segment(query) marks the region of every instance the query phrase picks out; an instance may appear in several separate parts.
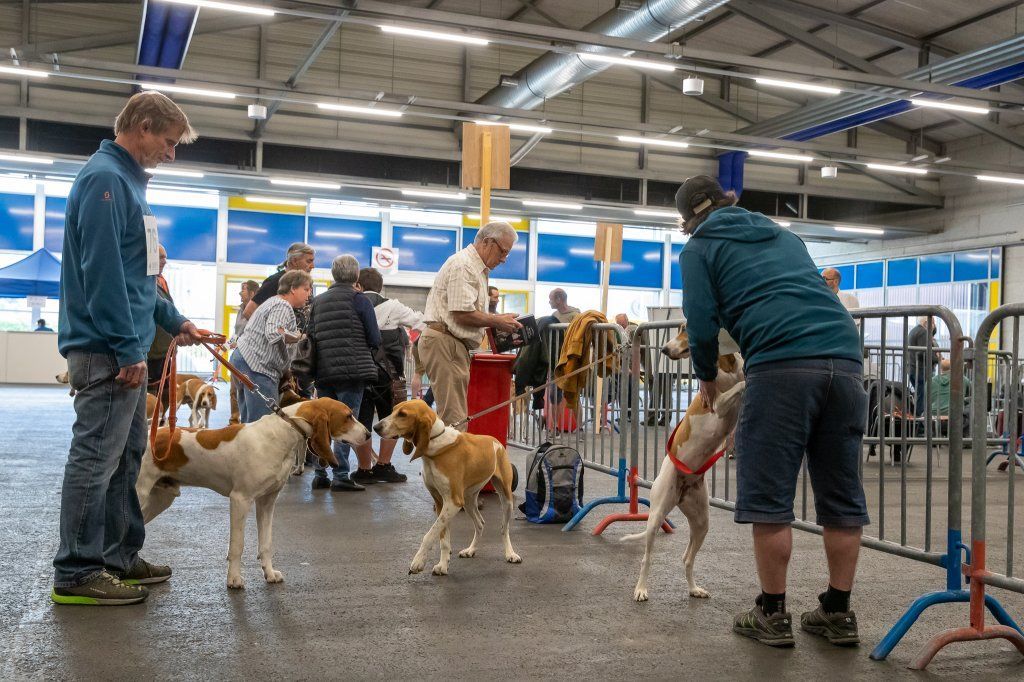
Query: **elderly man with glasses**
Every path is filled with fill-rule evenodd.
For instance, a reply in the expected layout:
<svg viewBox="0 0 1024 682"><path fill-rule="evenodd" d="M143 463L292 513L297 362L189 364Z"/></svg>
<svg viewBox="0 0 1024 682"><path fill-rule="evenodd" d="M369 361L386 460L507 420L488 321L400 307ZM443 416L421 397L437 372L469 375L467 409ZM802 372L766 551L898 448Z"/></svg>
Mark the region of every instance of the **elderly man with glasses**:
<svg viewBox="0 0 1024 682"><path fill-rule="evenodd" d="M437 412L443 423L451 425L460 422L468 416L467 396L470 371L470 350L479 348L487 327L509 332L521 327L514 314L488 313L488 276L491 270L505 262L517 239L515 229L507 222L491 222L479 230L473 243L449 258L441 268L428 295L425 313L427 325L419 341L419 356L431 383L437 405Z"/></svg>

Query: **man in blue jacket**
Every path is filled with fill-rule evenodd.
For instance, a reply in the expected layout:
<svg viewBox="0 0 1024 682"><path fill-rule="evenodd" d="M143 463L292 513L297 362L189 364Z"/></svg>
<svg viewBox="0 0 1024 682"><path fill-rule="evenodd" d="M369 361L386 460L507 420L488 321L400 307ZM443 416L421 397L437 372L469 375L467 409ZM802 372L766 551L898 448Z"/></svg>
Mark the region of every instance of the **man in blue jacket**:
<svg viewBox="0 0 1024 682"><path fill-rule="evenodd" d="M77 176L68 197L62 263L58 348L67 361L70 383L77 392L74 403L76 419L62 487L59 548L54 561L55 574L52 601L61 604L111 605L139 603L148 596L144 585L169 579L171 568L150 564L138 556L146 534L135 485L146 444L146 359L157 325L177 336L178 343L192 346L201 339L195 326L179 314L172 303L156 295L156 276L159 272L159 248L156 220L146 203L147 170L175 158L175 145L196 139L185 114L170 99L157 92L142 92L132 97L114 122L115 141L104 140Z"/></svg>
<svg viewBox="0 0 1024 682"><path fill-rule="evenodd" d="M736 199L709 176L689 177L676 194L677 207L683 219L683 232L691 236L680 256L684 285L683 299L693 366L704 401L712 406L715 402L719 330L724 327L737 342L745 362L746 390L736 434L737 490L735 521L753 524L754 551L762 590L753 609L736 617L733 631L773 646L793 646L791 618L785 607L786 576L792 545L791 526L797 480L805 452L829 567L829 583L817 609L802 614L801 628L841 645L858 643L857 620L849 604L863 526L870 522L858 470L868 402L863 386L859 337L852 318L820 276L801 239L763 215L734 206Z"/></svg>

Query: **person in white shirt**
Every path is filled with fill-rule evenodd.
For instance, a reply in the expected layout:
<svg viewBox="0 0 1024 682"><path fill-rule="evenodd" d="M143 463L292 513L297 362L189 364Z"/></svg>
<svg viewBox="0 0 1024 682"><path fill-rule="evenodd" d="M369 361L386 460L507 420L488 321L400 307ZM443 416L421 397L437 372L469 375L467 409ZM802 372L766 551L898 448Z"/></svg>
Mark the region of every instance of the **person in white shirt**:
<svg viewBox="0 0 1024 682"><path fill-rule="evenodd" d="M844 307L848 310L853 310L861 307L859 301L855 295L845 292L840 291L841 277L840 271L832 267L822 270L822 276L828 286L837 296Z"/></svg>
<svg viewBox="0 0 1024 682"><path fill-rule="evenodd" d="M359 273L356 288L363 293L373 306L381 337L380 353L375 359L388 370L388 379L367 384L358 412L358 420L368 429L372 429L375 417L380 420L390 416L395 404L407 398L404 370L406 351L409 344L406 328L420 330L425 328L423 314L411 309L396 299L389 299L382 296L383 279L379 271L372 268L362 268ZM376 463L370 471L371 477L361 483L398 483L407 481L407 476L396 471L391 462L397 439L382 439ZM372 457L372 443L368 441L354 449L362 461Z"/></svg>

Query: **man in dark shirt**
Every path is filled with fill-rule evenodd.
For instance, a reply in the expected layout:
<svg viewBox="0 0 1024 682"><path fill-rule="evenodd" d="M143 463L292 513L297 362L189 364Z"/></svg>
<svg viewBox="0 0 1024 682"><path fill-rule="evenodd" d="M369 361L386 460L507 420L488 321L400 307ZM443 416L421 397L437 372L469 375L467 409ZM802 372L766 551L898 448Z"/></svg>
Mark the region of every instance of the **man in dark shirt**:
<svg viewBox="0 0 1024 682"><path fill-rule="evenodd" d="M300 269L308 273L313 270L315 261L315 250L306 243L297 242L290 245L287 251L286 258L277 271L264 280L256 294L250 299L242 313L243 318L249 319L258 307L264 302L277 294L280 279L286 271ZM300 331L305 331L306 323L308 316L308 304L305 308L295 310L297 320Z"/></svg>
<svg viewBox="0 0 1024 682"><path fill-rule="evenodd" d="M910 348L907 352L907 360L909 364L908 375L914 389L915 397L915 416L924 415L926 403L925 391L930 377L941 360L941 354L934 350L937 344L935 339L936 325L933 317L921 317L918 325L913 328L908 335L907 344ZM933 348L929 363L927 347Z"/></svg>

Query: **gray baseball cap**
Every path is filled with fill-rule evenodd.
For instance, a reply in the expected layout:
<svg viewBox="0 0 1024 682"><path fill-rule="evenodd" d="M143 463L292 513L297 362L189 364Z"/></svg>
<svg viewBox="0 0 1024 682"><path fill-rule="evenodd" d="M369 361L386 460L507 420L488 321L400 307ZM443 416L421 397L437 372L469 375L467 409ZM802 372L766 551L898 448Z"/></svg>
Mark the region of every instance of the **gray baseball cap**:
<svg viewBox="0 0 1024 682"><path fill-rule="evenodd" d="M676 207L684 221L689 220L695 216L701 214L717 200L724 198L726 194L717 180L709 175L699 175L688 178L679 188L675 196Z"/></svg>

